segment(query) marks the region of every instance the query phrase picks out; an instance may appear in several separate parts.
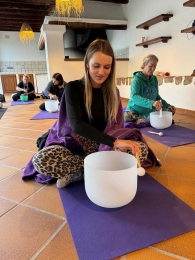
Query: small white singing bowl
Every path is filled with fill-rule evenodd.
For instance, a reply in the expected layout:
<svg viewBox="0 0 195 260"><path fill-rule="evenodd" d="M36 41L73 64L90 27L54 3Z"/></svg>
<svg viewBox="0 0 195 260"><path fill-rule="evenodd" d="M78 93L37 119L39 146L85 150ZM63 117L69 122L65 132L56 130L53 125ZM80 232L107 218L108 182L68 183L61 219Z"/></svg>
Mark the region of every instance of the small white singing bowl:
<svg viewBox="0 0 195 260"><path fill-rule="evenodd" d="M151 126L157 129L162 129L170 127L172 124L172 112L166 111L162 111L162 116L160 117L159 111L154 111L156 112L151 112L150 115L150 122Z"/></svg>
<svg viewBox="0 0 195 260"><path fill-rule="evenodd" d="M45 101L45 108L49 113L53 113L57 111L58 111L58 100L49 100Z"/></svg>

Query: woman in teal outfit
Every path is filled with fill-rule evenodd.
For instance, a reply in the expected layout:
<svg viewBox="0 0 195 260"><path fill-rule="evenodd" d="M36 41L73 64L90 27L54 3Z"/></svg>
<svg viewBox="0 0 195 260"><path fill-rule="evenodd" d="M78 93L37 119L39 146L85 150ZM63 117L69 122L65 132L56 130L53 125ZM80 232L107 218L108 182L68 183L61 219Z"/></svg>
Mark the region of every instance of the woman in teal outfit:
<svg viewBox="0 0 195 260"><path fill-rule="evenodd" d="M163 110L170 111L174 114L176 110L175 107L166 102L159 94L158 85L158 81L155 75L153 75L156 68L158 62L158 58L152 54L148 54L143 60L142 71L138 71L133 73L133 78L131 86L131 95L125 113L124 111L124 116L125 122L132 122L139 123L149 121L148 117L151 112L162 109Z"/></svg>

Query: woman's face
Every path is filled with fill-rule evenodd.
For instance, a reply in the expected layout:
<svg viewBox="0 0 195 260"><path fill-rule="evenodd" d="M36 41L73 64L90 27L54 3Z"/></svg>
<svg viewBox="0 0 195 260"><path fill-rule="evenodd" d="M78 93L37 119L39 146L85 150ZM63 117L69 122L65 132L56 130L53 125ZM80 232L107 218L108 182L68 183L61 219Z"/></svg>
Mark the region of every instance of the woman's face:
<svg viewBox="0 0 195 260"><path fill-rule="evenodd" d="M110 73L112 64L112 57L104 54L101 52L95 52L92 57L89 61L87 65L88 71L89 69L89 74L91 78L92 87L96 88L100 88L104 82L108 77Z"/></svg>
<svg viewBox="0 0 195 260"><path fill-rule="evenodd" d="M59 85L59 81L54 78L52 78L53 84L55 85Z"/></svg>
<svg viewBox="0 0 195 260"><path fill-rule="evenodd" d="M25 77L24 75L23 79L23 83L26 84L28 83L28 77Z"/></svg>
<svg viewBox="0 0 195 260"><path fill-rule="evenodd" d="M146 64L143 70L143 74L146 76L152 76L155 70L157 65L157 61L155 60L150 60L147 65Z"/></svg>

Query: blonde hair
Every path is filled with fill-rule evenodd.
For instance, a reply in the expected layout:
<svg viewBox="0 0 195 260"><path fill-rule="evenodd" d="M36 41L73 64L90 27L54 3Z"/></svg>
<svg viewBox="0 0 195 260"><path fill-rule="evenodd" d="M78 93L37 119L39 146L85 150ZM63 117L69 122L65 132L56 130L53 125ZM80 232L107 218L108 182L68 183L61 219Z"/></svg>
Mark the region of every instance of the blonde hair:
<svg viewBox="0 0 195 260"><path fill-rule="evenodd" d="M150 55L145 56L143 60L143 62L141 68L141 69L145 69L143 68L148 64L150 60L156 60L158 63L158 59L155 55L151 54L148 54Z"/></svg>
<svg viewBox="0 0 195 260"><path fill-rule="evenodd" d="M24 77L29 78L29 75L27 74L23 74L23 79Z"/></svg>
<svg viewBox="0 0 195 260"><path fill-rule="evenodd" d="M88 69L88 65L89 61L92 57L95 52L100 52L104 54L112 57L111 71L108 77L103 83L101 88L103 93L104 105L104 109L105 119L108 120L116 120L117 113L118 109L118 99L117 90L115 82L115 72L116 64L113 50L110 44L107 40L97 39L91 43L87 48L84 60L85 72L84 78L85 88L85 104L89 119L92 119L91 109L92 101L92 86Z"/></svg>

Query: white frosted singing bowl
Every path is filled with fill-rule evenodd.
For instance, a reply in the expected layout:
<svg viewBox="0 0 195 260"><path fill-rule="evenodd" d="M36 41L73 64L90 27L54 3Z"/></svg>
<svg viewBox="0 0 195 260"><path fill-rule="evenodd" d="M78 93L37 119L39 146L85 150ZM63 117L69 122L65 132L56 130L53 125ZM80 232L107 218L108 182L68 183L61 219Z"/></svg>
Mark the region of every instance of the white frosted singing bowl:
<svg viewBox="0 0 195 260"><path fill-rule="evenodd" d="M45 101L45 108L47 111L51 113L54 112L58 111L58 100L49 100Z"/></svg>
<svg viewBox="0 0 195 260"><path fill-rule="evenodd" d="M84 174L85 190L88 197L91 201L99 206L110 208L115 208L123 206L127 204L132 201L136 194L137 190L137 162L136 158L129 154L123 152L109 151L104 151L91 154L85 157L84 162Z"/></svg>
<svg viewBox="0 0 195 260"><path fill-rule="evenodd" d="M151 126L157 129L162 129L170 127L172 124L172 112L166 111L162 111L162 117L160 117L160 115L159 111L154 111L156 112L151 112L150 115L150 122Z"/></svg>

